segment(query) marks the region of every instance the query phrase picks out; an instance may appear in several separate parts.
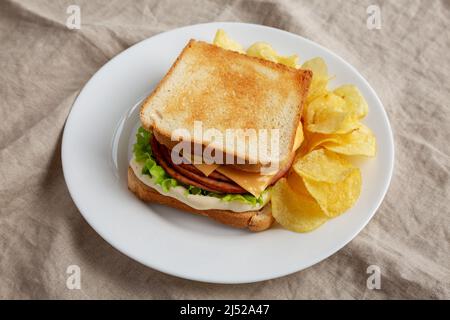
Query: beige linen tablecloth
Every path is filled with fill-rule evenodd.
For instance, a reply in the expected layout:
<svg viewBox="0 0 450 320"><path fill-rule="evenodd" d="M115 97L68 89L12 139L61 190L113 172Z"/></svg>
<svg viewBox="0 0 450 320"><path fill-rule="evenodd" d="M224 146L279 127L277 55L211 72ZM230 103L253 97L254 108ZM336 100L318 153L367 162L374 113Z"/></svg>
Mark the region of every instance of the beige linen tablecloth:
<svg viewBox="0 0 450 320"><path fill-rule="evenodd" d="M0 298L270 298L280 299L303 298L450 298L450 234L449 230L450 174L450 0L375 1L205 1L70 1L0 0ZM62 174L60 151L65 120L80 89L101 66L118 53L137 42L160 32L187 25L211 21L240 21L268 25L301 35L327 47L354 65L374 87L386 107L395 134L396 162L392 184L383 203L372 221L349 245L328 259L303 271L279 279L246 285L215 285L179 279L150 269L132 260L111 247L85 222L70 197ZM81 12L81 30L69 30L66 25L68 5L79 5ZM366 285L368 265L377 265L381 271L381 289L369 290ZM66 285L69 265L79 265L81 272L81 289L69 290ZM381 10L381 29L367 29L368 5L377 4Z"/></svg>

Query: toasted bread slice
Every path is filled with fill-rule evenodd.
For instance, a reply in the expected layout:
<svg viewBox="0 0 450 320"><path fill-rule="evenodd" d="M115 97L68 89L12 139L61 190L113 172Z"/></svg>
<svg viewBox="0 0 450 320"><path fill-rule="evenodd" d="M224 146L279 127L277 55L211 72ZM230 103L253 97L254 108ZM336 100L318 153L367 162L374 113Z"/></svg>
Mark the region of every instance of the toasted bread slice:
<svg viewBox="0 0 450 320"><path fill-rule="evenodd" d="M212 141L198 141L194 135L194 121L201 121L203 131L213 128L225 135L226 129L279 129L279 150L273 150L268 142L266 153L272 159L264 158L265 163L284 162L292 152L296 132L301 116L303 103L306 97L312 76L310 71L297 69L224 49L204 42L191 40L183 50L167 74L141 107L141 120L143 127L154 132L159 142L172 148L171 135L177 129L187 129L190 134L190 143L201 144L205 147ZM258 154L258 146L247 143L245 151L239 152L227 141L226 145L214 147L225 155L232 155L236 160L241 158L243 170L257 171L261 164L261 154Z"/></svg>
<svg viewBox="0 0 450 320"><path fill-rule="evenodd" d="M178 209L205 216L227 225L237 228L247 228L251 231L262 231L268 229L274 221L274 219L271 213L271 205L268 204L258 211L240 212L234 212L226 210L197 210L173 198L161 194L152 188L141 182L134 173L132 168L128 167L128 187L137 197L146 202L162 204Z"/></svg>

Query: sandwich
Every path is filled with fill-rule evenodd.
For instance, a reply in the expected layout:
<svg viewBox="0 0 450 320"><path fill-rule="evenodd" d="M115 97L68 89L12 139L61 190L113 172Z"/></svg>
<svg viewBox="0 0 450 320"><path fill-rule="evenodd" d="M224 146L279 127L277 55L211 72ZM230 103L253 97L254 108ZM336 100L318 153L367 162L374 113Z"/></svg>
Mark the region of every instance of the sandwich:
<svg viewBox="0 0 450 320"><path fill-rule="evenodd" d="M268 229L273 222L270 200L270 187L288 173L303 137L301 122L302 109L306 99L312 76L312 71L298 69L226 49L202 41L190 40L162 80L141 106L140 115L141 126L138 131L128 171L128 188L140 199L146 202L161 204L208 217L229 226L257 231Z"/></svg>

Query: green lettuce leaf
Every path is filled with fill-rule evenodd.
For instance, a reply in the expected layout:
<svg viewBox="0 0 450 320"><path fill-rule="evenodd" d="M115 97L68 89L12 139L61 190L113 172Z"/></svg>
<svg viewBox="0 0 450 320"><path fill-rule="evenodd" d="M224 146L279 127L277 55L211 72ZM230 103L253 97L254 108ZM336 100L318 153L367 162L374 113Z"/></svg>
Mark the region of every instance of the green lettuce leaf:
<svg viewBox="0 0 450 320"><path fill-rule="evenodd" d="M263 203L263 194L258 198L250 194L221 194L205 190L195 186L189 185L185 185L168 175L162 167L157 164L153 155L150 143L152 133L141 127L137 130L136 138L136 142L133 147L134 156L137 162L143 164L142 174L148 175L155 179L155 183L161 186L164 192L168 192L172 187L181 186L186 187L186 195L190 194L195 195L210 196L218 198L224 201L238 201L256 206L257 204L262 205Z"/></svg>
<svg viewBox="0 0 450 320"><path fill-rule="evenodd" d="M152 154L151 146L150 145L151 133L140 127L136 135L136 142L133 147L133 150L136 161L143 164L142 174L148 175L155 179L155 183L161 186L164 191L167 192L171 189L170 188L178 185L178 181L170 177L161 166L157 165L157 164Z"/></svg>

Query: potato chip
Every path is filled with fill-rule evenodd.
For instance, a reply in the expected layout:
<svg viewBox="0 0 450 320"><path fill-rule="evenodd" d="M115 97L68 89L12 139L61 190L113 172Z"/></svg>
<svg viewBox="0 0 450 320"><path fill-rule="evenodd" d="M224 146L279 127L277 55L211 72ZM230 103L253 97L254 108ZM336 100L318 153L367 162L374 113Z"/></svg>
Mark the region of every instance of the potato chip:
<svg viewBox="0 0 450 320"><path fill-rule="evenodd" d="M308 232L314 230L327 221L328 218L321 209L317 202L310 196L295 192L288 184L285 177L277 182L275 186L272 189L272 195L271 199L272 207L272 214L277 222L287 229L298 232Z"/></svg>
<svg viewBox="0 0 450 320"><path fill-rule="evenodd" d="M283 64L292 67L296 67L297 65L298 55L286 56L282 56L277 53L268 43L262 42L256 42L247 49L247 55L260 58L274 62Z"/></svg>
<svg viewBox="0 0 450 320"><path fill-rule="evenodd" d="M305 61L301 67L303 69L311 70L312 71L314 76L317 76L328 77L328 70L327 66L325 62L322 58L318 57Z"/></svg>
<svg viewBox="0 0 450 320"><path fill-rule="evenodd" d="M308 105L305 109L306 113L305 118L306 125L314 124L317 122L323 121L325 116L325 112L332 112L334 111L343 113L345 109L345 101L337 95L332 94L328 94L324 96L317 99Z"/></svg>
<svg viewBox="0 0 450 320"><path fill-rule="evenodd" d="M350 174L342 181L335 183L330 183L317 181L307 178L303 178L304 183L306 188L311 195L317 202L325 214L330 218L338 216L354 205L360 195L361 189L361 174L359 168L354 168Z"/></svg>
<svg viewBox="0 0 450 320"><path fill-rule="evenodd" d="M331 183L336 183L343 180L353 171L354 167L349 161L334 153L323 149L319 149L311 152L305 156L299 159L294 163L293 168L297 174L304 178L307 178L316 181L321 181Z"/></svg>
<svg viewBox="0 0 450 320"><path fill-rule="evenodd" d="M215 37L213 41L213 44L220 47L224 49L235 51L241 53L245 53L245 52L242 46L237 42L230 38L224 30L220 29L218 29L216 33Z"/></svg>
<svg viewBox="0 0 450 320"><path fill-rule="evenodd" d="M314 76L313 76L308 93L308 95L306 101L307 104L311 102L319 97L326 95L328 92L327 88L329 79L328 77Z"/></svg>
<svg viewBox="0 0 450 320"><path fill-rule="evenodd" d="M344 99L347 105L348 110L355 119L362 119L367 115L368 111L368 105L361 93L357 87L353 85L343 85L332 92Z"/></svg>
<svg viewBox="0 0 450 320"><path fill-rule="evenodd" d="M359 124L357 129L347 134L341 135L332 135L329 139L322 142L322 144L326 149L342 154L346 155L359 156L367 156L371 157L375 156L376 152L376 139L371 130L366 126L362 124Z"/></svg>
<svg viewBox="0 0 450 320"><path fill-rule="evenodd" d="M304 154L308 153L317 148L321 146L326 142L337 142L337 139L334 139L332 134L323 134L306 131L304 132L305 140L306 142L303 144L306 151Z"/></svg>
<svg viewBox="0 0 450 320"><path fill-rule="evenodd" d="M313 72L313 76L309 90L308 96L306 102L309 103L315 99L319 97L327 94L327 88L329 79L327 66L325 62L322 58L317 57L312 59L305 62L300 68L310 70Z"/></svg>
<svg viewBox="0 0 450 320"><path fill-rule="evenodd" d="M311 102L305 109L305 117L306 127L307 131L327 134L338 133L346 133L350 132L358 127L358 122L351 118L351 113L347 111L347 106L345 100L338 96L332 93L318 98Z"/></svg>
<svg viewBox="0 0 450 320"><path fill-rule="evenodd" d="M302 177L297 174L294 170L291 170L287 177L287 182L291 188L296 194L299 194L303 195L307 197L311 197L304 184Z"/></svg>
<svg viewBox="0 0 450 320"><path fill-rule="evenodd" d="M307 136L308 132L306 131L304 131L304 141L301 145L299 149L298 148L295 154L294 162L299 158L303 157L305 155L309 152L308 145L308 141L309 143Z"/></svg>
<svg viewBox="0 0 450 320"><path fill-rule="evenodd" d="M293 150L298 150L298 149L302 144L304 140L304 136L303 125L301 121L300 121L298 126L296 130L296 134L295 136Z"/></svg>

